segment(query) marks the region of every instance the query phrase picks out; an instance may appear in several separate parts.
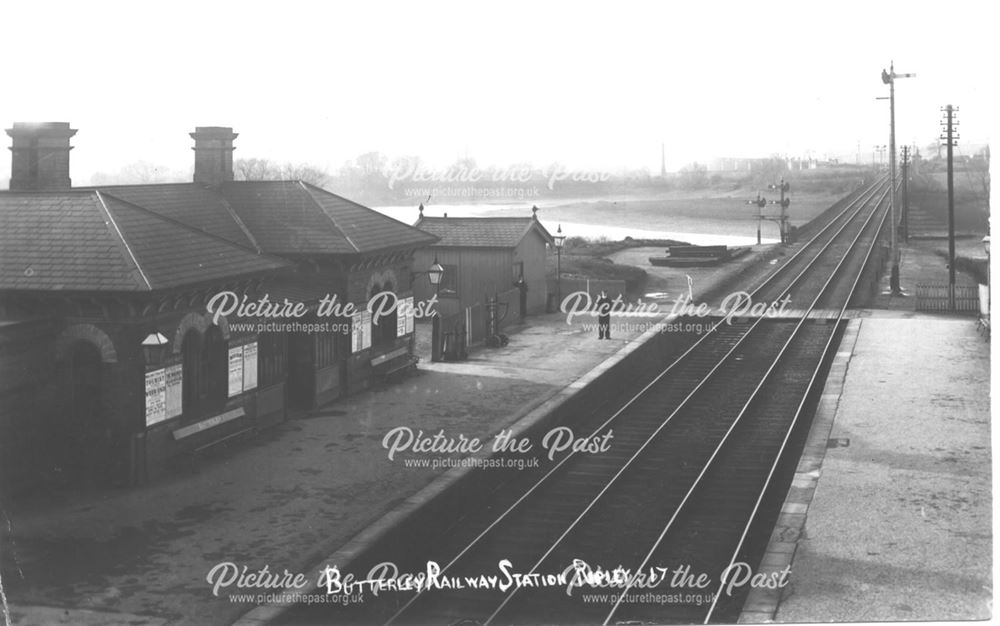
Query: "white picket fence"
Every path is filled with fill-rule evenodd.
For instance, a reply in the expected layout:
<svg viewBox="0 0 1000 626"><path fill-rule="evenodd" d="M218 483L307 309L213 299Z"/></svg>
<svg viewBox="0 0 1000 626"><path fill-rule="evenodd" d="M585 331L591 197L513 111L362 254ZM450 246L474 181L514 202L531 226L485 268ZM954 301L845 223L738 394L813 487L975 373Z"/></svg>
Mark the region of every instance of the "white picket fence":
<svg viewBox="0 0 1000 626"><path fill-rule="evenodd" d="M948 312L952 311L949 300L949 284L917 284L916 289L916 310L931 312ZM953 312L980 314L980 291L978 285L956 285L954 296L955 307Z"/></svg>

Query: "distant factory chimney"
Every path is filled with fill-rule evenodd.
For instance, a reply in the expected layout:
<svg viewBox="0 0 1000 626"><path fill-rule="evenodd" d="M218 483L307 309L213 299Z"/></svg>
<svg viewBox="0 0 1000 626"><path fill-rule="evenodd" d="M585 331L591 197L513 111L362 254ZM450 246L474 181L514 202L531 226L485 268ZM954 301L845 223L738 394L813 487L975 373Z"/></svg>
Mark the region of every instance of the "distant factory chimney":
<svg viewBox="0 0 1000 626"><path fill-rule="evenodd" d="M216 186L234 180L233 157L233 142L238 136L231 127L196 127L195 132L189 134L195 141L195 159L194 182Z"/></svg>
<svg viewBox="0 0 1000 626"><path fill-rule="evenodd" d="M6 133L12 138L12 153L10 191L49 191L70 189L69 163L70 139L78 131L65 122L29 123L16 122Z"/></svg>

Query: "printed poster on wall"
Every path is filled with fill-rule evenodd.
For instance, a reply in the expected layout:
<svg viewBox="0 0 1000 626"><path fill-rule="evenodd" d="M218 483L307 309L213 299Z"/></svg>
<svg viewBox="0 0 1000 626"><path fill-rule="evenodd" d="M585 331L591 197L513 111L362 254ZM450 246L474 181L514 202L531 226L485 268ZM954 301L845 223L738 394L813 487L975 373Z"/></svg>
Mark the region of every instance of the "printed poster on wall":
<svg viewBox="0 0 1000 626"><path fill-rule="evenodd" d="M410 334L414 332L415 311L414 308L414 297L410 297L406 298L407 305L406 309L404 334Z"/></svg>
<svg viewBox="0 0 1000 626"><path fill-rule="evenodd" d="M165 418L168 419L181 415L183 408L183 395L182 391L183 385L183 366L180 364L175 364L167 367L165 371L165 395L166 413Z"/></svg>
<svg viewBox="0 0 1000 626"><path fill-rule="evenodd" d="M232 397L241 393L243 389L243 346L238 346L229 349L229 362L228 397Z"/></svg>
<svg viewBox="0 0 1000 626"><path fill-rule="evenodd" d="M353 314L351 323L352 341L352 353L356 353L362 351L362 340L363 336L362 329L362 323L363 317L361 312Z"/></svg>
<svg viewBox="0 0 1000 626"><path fill-rule="evenodd" d="M248 344L243 347L243 391L248 391L257 387L257 378L258 366L257 362L258 344L254 342Z"/></svg>
<svg viewBox="0 0 1000 626"><path fill-rule="evenodd" d="M362 349L370 348L372 344L372 313L366 310L361 312L362 318L361 326L362 332Z"/></svg>
<svg viewBox="0 0 1000 626"><path fill-rule="evenodd" d="M405 335L407 331L406 332L408 314L407 299L401 299L397 305L396 333L396 337L400 337Z"/></svg>
<svg viewBox="0 0 1000 626"><path fill-rule="evenodd" d="M165 369L159 369L151 372L147 372L145 376L146 404L146 425L150 426L166 419L166 404Z"/></svg>
<svg viewBox="0 0 1000 626"><path fill-rule="evenodd" d="M371 322L372 316L370 311L365 310L357 313L352 316L352 353L356 353L367 348L371 347L372 333Z"/></svg>

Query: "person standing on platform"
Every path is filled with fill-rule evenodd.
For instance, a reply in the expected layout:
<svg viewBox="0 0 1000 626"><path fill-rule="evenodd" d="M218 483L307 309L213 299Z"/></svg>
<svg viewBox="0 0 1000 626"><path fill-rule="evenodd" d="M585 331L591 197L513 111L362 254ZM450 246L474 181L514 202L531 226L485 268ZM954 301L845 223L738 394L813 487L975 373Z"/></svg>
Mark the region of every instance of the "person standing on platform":
<svg viewBox="0 0 1000 626"><path fill-rule="evenodd" d="M612 302L607 296L606 292L602 291L597 301L598 323L598 329L599 339L610 339L610 330L611 310Z"/></svg>

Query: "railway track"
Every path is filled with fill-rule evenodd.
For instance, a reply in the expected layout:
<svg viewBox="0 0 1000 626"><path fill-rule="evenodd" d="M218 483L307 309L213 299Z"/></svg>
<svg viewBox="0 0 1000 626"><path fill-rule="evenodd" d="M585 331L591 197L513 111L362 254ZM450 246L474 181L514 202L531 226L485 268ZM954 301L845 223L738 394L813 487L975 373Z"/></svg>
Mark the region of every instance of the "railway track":
<svg viewBox="0 0 1000 626"><path fill-rule="evenodd" d="M567 590L565 586L513 587L506 589L448 588L411 592L384 592L352 607L302 606L284 614L283 623L481 624L590 624L734 621L745 589L728 596L720 574L735 563L752 563L762 548L755 536L773 520L773 501L783 495L782 468L794 455L812 393L822 376L826 357L838 338L839 322L886 220L887 181L880 181L859 193L843 210L751 292L752 300L774 302L788 297L798 316L776 321L765 316L719 318L703 336L678 338L678 357L656 375L573 424L594 436L613 431L613 445L600 454L567 453L535 472L516 472L476 498L429 541L397 551L396 563L402 571L419 571L431 560L441 564L440 578L459 581L497 574L498 564L507 559L510 571L557 581L559 573L583 583L580 572L609 572L622 567L630 573L667 573L687 565L695 576L706 574L710 583L701 589L659 585L655 592L675 597L669 603L633 601L648 589L642 580L620 576L612 587ZM358 559L352 571L364 571L402 547L397 544ZM834 319L810 319L812 311L835 309ZM583 602L582 595L593 591L600 601Z"/></svg>

